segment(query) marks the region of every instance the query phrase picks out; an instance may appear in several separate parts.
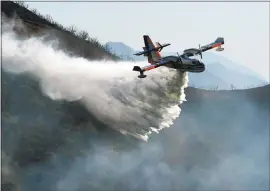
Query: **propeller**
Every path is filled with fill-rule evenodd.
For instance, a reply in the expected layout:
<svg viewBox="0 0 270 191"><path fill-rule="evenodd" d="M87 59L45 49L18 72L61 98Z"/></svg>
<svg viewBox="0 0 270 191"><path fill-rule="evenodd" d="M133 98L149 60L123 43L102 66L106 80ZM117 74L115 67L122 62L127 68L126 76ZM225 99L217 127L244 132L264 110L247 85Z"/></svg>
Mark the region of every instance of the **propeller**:
<svg viewBox="0 0 270 191"><path fill-rule="evenodd" d="M202 60L202 53L200 43L199 45L199 53Z"/></svg>

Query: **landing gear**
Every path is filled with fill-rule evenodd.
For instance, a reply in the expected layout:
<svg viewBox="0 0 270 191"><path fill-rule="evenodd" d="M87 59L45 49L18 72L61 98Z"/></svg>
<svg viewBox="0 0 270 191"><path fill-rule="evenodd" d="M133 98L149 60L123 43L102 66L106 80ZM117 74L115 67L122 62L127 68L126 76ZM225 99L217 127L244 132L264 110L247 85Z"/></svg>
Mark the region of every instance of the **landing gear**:
<svg viewBox="0 0 270 191"><path fill-rule="evenodd" d="M139 75L138 78L144 78L148 75Z"/></svg>
<svg viewBox="0 0 270 191"><path fill-rule="evenodd" d="M140 76L139 74L138 78L144 78L148 75L145 75L141 70L140 72Z"/></svg>
<svg viewBox="0 0 270 191"><path fill-rule="evenodd" d="M142 70L139 66L134 66L133 71L137 71L141 73L140 74L138 77L139 78L145 78L147 75L144 74Z"/></svg>

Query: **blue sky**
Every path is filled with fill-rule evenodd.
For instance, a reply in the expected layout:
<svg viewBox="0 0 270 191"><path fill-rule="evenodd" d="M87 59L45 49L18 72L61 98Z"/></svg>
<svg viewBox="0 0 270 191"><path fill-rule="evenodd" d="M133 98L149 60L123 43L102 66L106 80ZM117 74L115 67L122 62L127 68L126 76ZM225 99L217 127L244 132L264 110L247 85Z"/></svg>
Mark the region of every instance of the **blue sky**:
<svg viewBox="0 0 270 191"><path fill-rule="evenodd" d="M91 37L97 37L101 43L105 43L108 41L120 41L138 50L142 49L143 43L142 34L149 34L153 41L158 41L162 43L171 43L171 46L166 47L166 51L182 51L187 48L197 47L200 42L201 46L214 40L219 36L225 37L225 51L218 53L237 63L244 65L262 75L264 78L269 80L269 3L265 2L199 2L138 2L134 3L128 2L121 3L111 2L107 3L79 2L28 2L29 8L36 8L41 14L48 14L52 16L54 20L65 26L73 25L80 29L88 31Z"/></svg>

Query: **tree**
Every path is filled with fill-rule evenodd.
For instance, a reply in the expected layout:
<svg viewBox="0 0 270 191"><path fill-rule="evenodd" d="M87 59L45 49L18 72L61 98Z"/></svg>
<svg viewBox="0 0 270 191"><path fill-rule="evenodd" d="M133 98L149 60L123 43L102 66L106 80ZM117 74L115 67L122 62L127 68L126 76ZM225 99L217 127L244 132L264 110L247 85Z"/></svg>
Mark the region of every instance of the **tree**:
<svg viewBox="0 0 270 191"><path fill-rule="evenodd" d="M33 8L33 9L30 10L35 14L37 14L37 9Z"/></svg>
<svg viewBox="0 0 270 191"><path fill-rule="evenodd" d="M45 17L47 21L49 21L51 24L53 22L53 18L49 15L47 14Z"/></svg>
<svg viewBox="0 0 270 191"><path fill-rule="evenodd" d="M89 38L89 33L88 35L87 31L83 31L85 30L81 31L80 31L78 35L80 35L78 36L84 40L88 40Z"/></svg>
<svg viewBox="0 0 270 191"><path fill-rule="evenodd" d="M25 8L28 8L28 5L23 1L15 1L13 2Z"/></svg>
<svg viewBox="0 0 270 191"><path fill-rule="evenodd" d="M70 26L70 28L69 26L67 30L73 34L76 34L77 30L78 29L74 26Z"/></svg>

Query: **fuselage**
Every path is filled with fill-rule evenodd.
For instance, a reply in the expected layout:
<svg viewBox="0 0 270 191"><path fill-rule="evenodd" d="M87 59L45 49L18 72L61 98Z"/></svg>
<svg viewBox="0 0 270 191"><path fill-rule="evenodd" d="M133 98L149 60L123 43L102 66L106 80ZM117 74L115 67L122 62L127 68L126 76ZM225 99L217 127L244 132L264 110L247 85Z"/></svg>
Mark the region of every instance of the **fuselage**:
<svg viewBox="0 0 270 191"><path fill-rule="evenodd" d="M165 66L172 68L185 72L192 72L196 73L203 72L205 69L205 64L199 60L197 59L181 56L166 56L161 59L160 63L169 61L169 63Z"/></svg>

